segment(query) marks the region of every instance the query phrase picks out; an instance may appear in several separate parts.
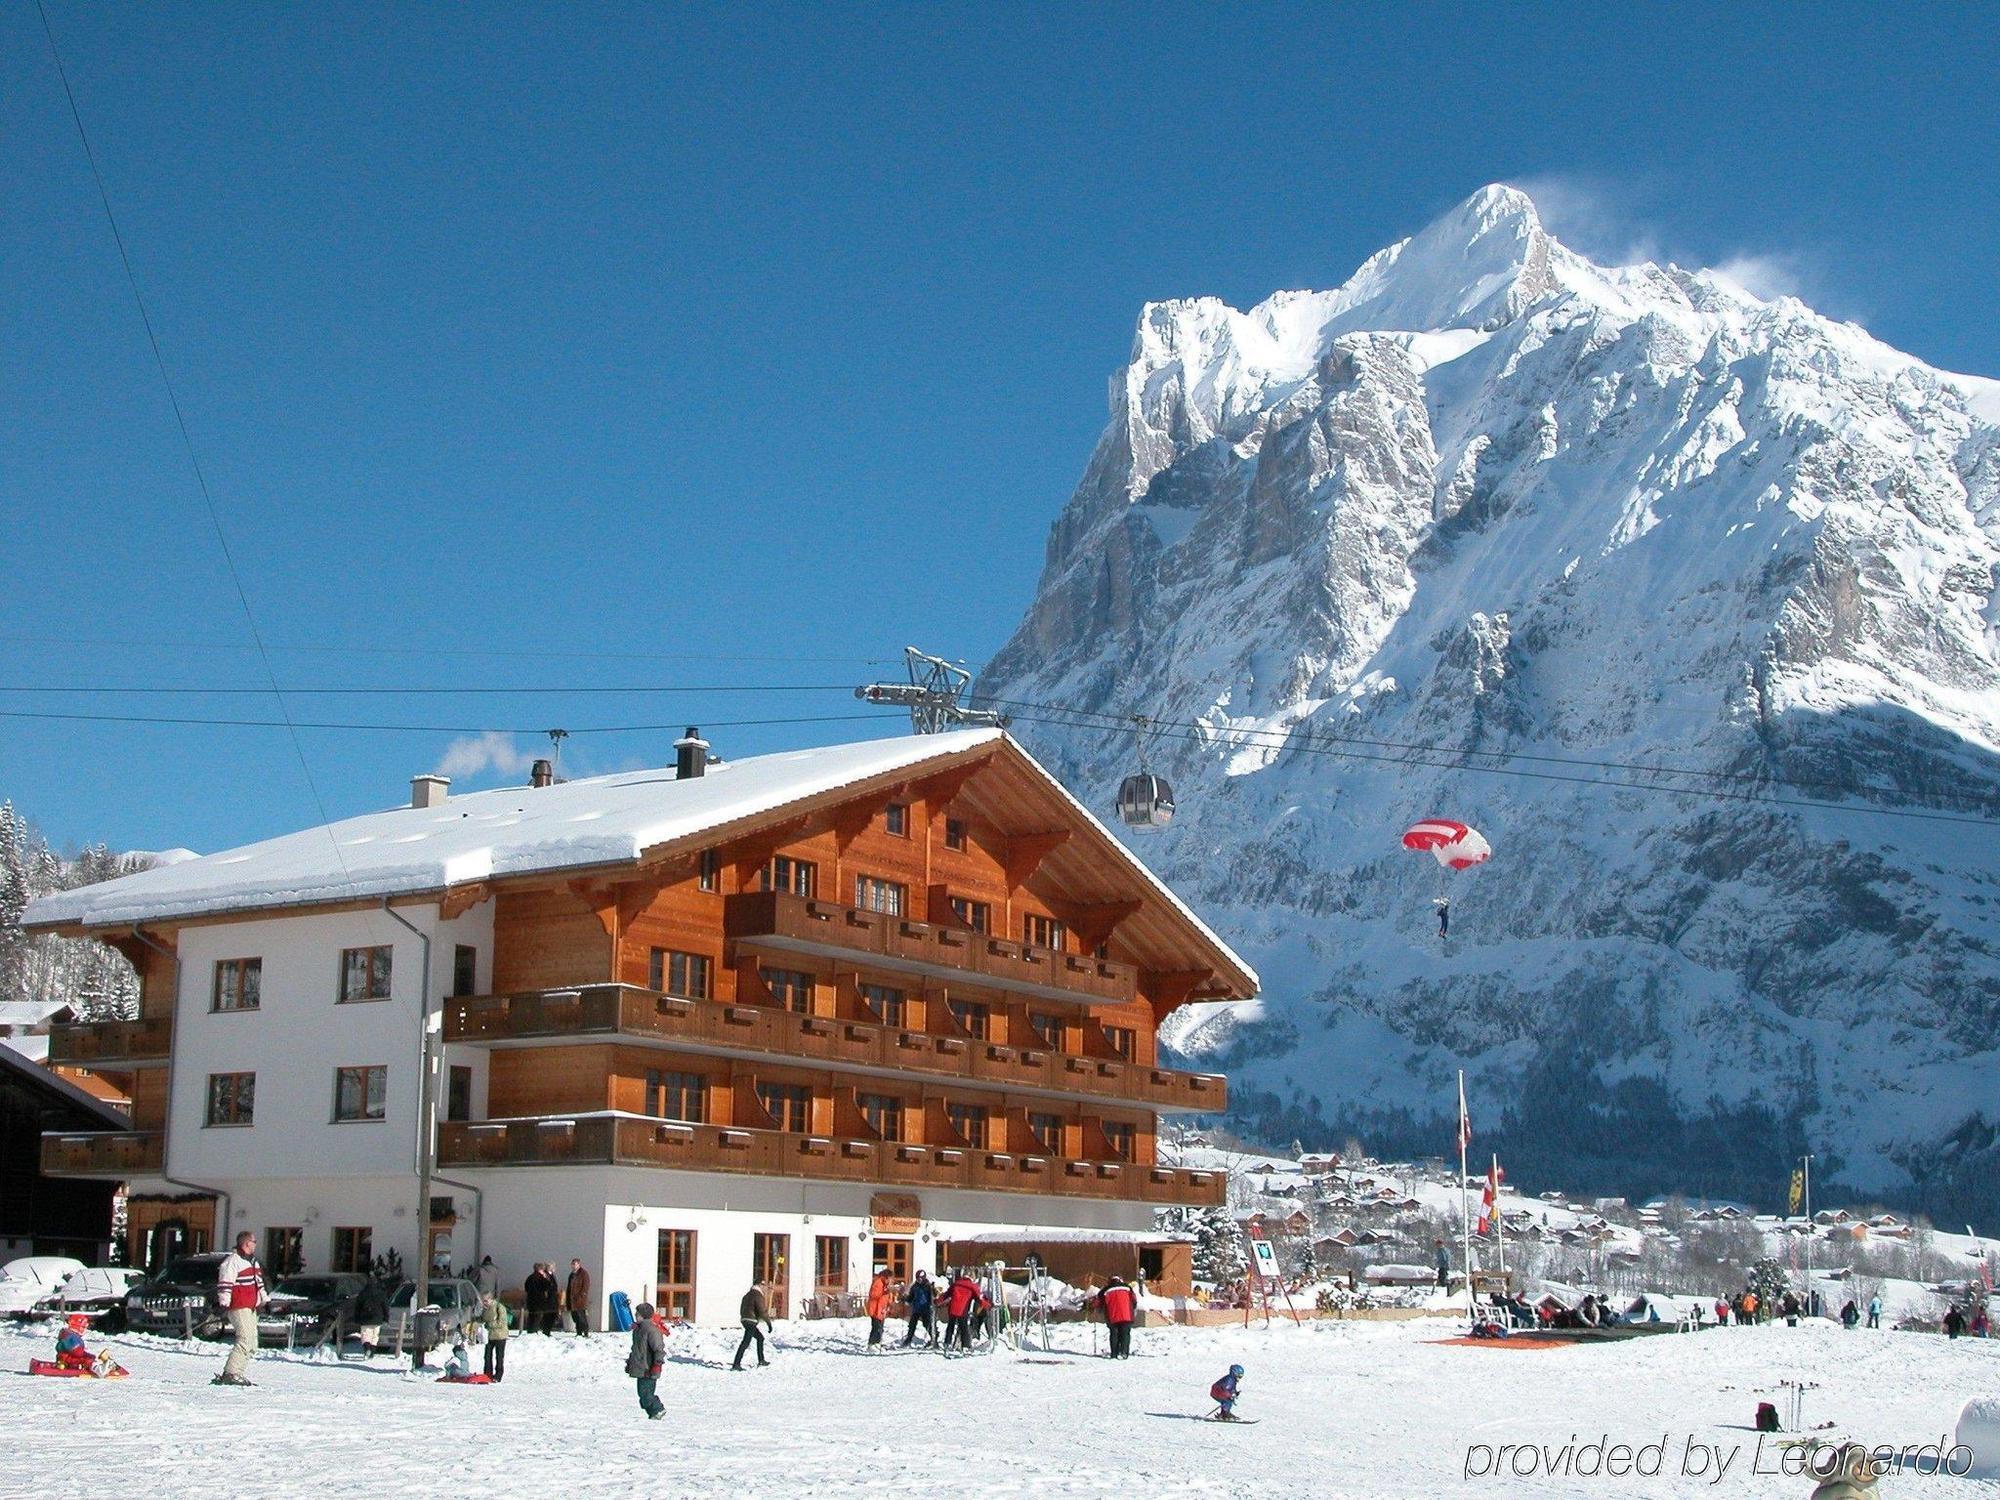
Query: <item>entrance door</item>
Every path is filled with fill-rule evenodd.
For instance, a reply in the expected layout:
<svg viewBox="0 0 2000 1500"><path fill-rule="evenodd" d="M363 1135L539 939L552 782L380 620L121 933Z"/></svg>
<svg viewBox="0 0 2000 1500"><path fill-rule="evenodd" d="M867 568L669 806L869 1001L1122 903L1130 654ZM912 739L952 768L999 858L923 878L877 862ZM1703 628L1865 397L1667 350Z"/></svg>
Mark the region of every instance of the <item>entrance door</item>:
<svg viewBox="0 0 2000 1500"><path fill-rule="evenodd" d="M903 1238L878 1238L875 1242L874 1258L875 1264L887 1267L888 1278L893 1285L906 1286L911 1278L913 1257L913 1241Z"/></svg>
<svg viewBox="0 0 2000 1500"><path fill-rule="evenodd" d="M753 1236L753 1280L766 1286L770 1311L774 1319L788 1318L790 1305L790 1235L778 1233L758 1233Z"/></svg>

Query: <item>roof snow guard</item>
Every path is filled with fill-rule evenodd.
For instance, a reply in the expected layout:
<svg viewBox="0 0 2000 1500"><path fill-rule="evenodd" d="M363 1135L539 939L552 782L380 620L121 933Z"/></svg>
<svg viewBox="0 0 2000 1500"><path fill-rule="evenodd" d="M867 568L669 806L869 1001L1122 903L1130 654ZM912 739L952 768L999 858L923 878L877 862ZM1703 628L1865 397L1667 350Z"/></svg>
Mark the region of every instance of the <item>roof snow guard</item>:
<svg viewBox="0 0 2000 1500"><path fill-rule="evenodd" d="M308 907L433 899L483 883L591 873L606 876L731 840L847 800L965 765L998 762L1019 795L1070 813L1085 835L1047 864L1074 863L1080 883L1092 878L1156 898L1233 994L1254 994L1256 973L1003 730L982 728L776 753L709 765L701 776L677 777L673 768L463 794L429 807L400 806L33 900L22 914L25 928L82 933Z"/></svg>

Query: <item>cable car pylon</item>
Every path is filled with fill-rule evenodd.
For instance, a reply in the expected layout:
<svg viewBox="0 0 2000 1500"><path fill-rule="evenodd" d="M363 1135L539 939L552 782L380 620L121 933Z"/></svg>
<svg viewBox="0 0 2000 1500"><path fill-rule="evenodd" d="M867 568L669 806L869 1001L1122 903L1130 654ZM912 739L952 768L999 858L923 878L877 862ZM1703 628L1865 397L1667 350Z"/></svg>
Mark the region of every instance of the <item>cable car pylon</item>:
<svg viewBox="0 0 2000 1500"><path fill-rule="evenodd" d="M855 697L871 703L908 707L913 733L932 734L964 727L1006 727L1009 718L998 711L968 707L962 701L973 679L968 668L906 645L905 654L909 683L872 683L855 688Z"/></svg>

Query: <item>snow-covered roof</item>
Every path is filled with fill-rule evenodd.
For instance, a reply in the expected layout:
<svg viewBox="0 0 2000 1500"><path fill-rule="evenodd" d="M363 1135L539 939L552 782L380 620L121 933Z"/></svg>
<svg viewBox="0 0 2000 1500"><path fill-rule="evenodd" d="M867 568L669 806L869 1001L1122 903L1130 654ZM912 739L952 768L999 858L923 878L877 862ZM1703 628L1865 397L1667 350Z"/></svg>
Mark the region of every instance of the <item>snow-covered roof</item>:
<svg viewBox="0 0 2000 1500"><path fill-rule="evenodd" d="M703 776L679 780L671 769L651 769L569 781L542 788L510 787L452 796L434 806L391 808L39 898L28 903L22 922L31 927L116 927L210 915L438 892L491 878L629 865L650 849L778 812L786 807L991 745L1007 743L1079 817L1098 829L1123 864L1255 985L1255 972L1056 779L999 729L972 729L788 751L711 764Z"/></svg>
<svg viewBox="0 0 2000 1500"><path fill-rule="evenodd" d="M954 1234L945 1237L954 1245L1045 1243L1144 1245L1191 1242L1193 1236L1174 1232L1027 1226L1002 1230L989 1230L967 1235Z"/></svg>
<svg viewBox="0 0 2000 1500"><path fill-rule="evenodd" d="M132 1121L124 1113L48 1068L5 1045L0 1045L0 1073L10 1072L20 1079L60 1097L76 1108L94 1116L103 1124L115 1130L130 1130Z"/></svg>
<svg viewBox="0 0 2000 1500"><path fill-rule="evenodd" d="M0 1028L38 1025L66 1008L68 1003L60 1000L31 1001L26 1000L0 1000Z"/></svg>

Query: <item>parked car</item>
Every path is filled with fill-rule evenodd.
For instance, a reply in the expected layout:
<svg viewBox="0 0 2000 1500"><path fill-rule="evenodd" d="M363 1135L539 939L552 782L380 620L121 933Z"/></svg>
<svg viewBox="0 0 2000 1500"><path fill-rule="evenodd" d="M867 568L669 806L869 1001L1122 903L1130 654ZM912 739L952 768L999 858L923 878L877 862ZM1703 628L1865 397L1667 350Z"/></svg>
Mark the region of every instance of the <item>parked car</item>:
<svg viewBox="0 0 2000 1500"><path fill-rule="evenodd" d="M45 1256L30 1256L16 1259L0 1266L0 1314L23 1319L33 1314L37 1304L51 1297L64 1280L75 1272L86 1269L83 1262L69 1257Z"/></svg>
<svg viewBox="0 0 2000 1500"><path fill-rule="evenodd" d="M328 1326L337 1322L344 1328L352 1326L355 1301L370 1278L356 1273L296 1274L276 1280L258 1316L259 1344L307 1348L317 1343Z"/></svg>
<svg viewBox="0 0 2000 1500"><path fill-rule="evenodd" d="M451 1342L463 1327L476 1319L481 1305L480 1293L470 1282L455 1278L437 1278L429 1282L430 1304L438 1309L438 1335L443 1342ZM390 1298L390 1316L383 1333L384 1342L394 1344L410 1312L415 1290L414 1281L405 1281ZM403 1337L413 1338L416 1330L413 1326Z"/></svg>
<svg viewBox="0 0 2000 1500"><path fill-rule="evenodd" d="M124 1331L126 1324L125 1302L132 1289L145 1278L142 1270L123 1267L81 1268L72 1273L40 1307L55 1316L82 1312L102 1331L112 1333Z"/></svg>
<svg viewBox="0 0 2000 1500"><path fill-rule="evenodd" d="M228 1326L216 1299L217 1278L225 1252L208 1252L173 1258L156 1275L134 1286L125 1301L128 1328L133 1331L175 1337L191 1334L197 1337L214 1337Z"/></svg>

